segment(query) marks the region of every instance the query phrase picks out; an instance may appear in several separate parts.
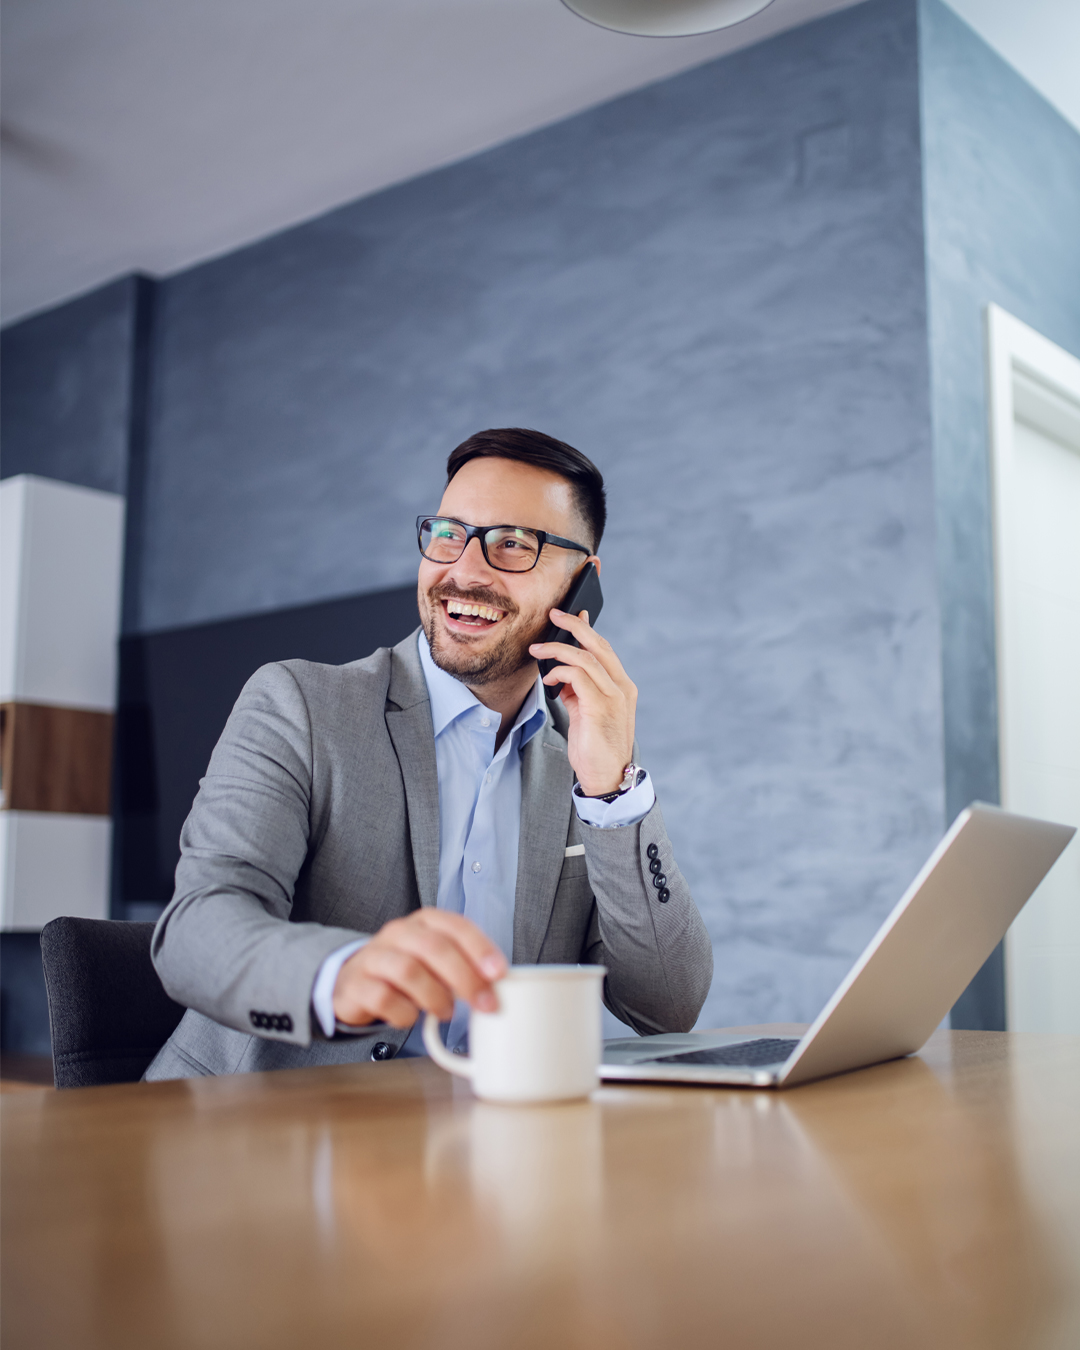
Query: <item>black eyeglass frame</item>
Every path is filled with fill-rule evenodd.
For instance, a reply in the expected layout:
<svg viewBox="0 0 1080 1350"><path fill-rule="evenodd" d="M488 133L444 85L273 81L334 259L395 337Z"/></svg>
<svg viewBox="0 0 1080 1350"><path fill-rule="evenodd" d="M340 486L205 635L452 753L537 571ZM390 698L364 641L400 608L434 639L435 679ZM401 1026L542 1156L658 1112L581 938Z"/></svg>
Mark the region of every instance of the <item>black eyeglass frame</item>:
<svg viewBox="0 0 1080 1350"><path fill-rule="evenodd" d="M479 539L481 549L486 562L492 569L514 574L524 574L536 568L545 545L549 544L582 552L588 557L592 555L592 549L574 541L535 528L506 524L475 526L455 518L439 515L421 515L416 518L417 540L422 557L438 565L451 565L461 558L473 538ZM522 569L503 568L493 562L488 553L485 534L498 529L527 530L537 538L539 544L535 560L530 567ZM443 562L429 557L424 551L421 541L422 526L426 521L444 521L461 526L466 532L466 538L458 557L450 562Z"/></svg>

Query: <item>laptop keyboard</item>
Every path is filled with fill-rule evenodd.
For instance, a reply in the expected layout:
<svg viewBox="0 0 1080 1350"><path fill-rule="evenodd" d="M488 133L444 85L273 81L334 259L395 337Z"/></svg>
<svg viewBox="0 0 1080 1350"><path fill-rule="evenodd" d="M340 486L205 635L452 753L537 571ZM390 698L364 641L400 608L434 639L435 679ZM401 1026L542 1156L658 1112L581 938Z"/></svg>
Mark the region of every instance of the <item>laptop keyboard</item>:
<svg viewBox="0 0 1080 1350"><path fill-rule="evenodd" d="M784 1062L799 1043L799 1039L771 1038L758 1038L751 1041L658 1057L652 1062L670 1064L687 1064L721 1066L743 1066L754 1067Z"/></svg>

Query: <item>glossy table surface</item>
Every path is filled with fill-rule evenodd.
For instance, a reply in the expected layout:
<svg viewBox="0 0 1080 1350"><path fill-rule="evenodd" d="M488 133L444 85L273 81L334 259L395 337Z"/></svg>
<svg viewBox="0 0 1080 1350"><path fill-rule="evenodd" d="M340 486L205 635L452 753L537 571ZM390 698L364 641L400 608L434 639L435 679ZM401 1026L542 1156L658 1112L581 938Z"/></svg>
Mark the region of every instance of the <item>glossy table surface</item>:
<svg viewBox="0 0 1080 1350"><path fill-rule="evenodd" d="M3 1098L3 1346L20 1347L253 1347L434 1347L445 1348L782 1347L1073 1350L1080 1344L1080 1037L938 1032L920 1056L783 1092L654 1087L603 1087L588 1102L539 1108L484 1105L426 1060L63 1092L29 1091Z"/></svg>

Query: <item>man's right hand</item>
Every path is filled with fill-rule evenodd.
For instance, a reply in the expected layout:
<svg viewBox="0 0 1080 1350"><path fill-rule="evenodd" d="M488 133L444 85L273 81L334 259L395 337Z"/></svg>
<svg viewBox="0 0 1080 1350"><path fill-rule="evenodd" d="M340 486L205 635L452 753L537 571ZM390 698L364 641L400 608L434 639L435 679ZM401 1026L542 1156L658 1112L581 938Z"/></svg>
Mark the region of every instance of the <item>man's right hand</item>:
<svg viewBox="0 0 1080 1350"><path fill-rule="evenodd" d="M507 962L502 953L473 922L455 913L428 907L385 924L374 937L343 964L334 986L333 1005L336 1020L349 1026L361 1026L378 1020L400 1029L411 1027L421 1012L434 1012L442 1022L452 1018L455 998L464 1000L479 1011L495 1011L498 1005L491 983L506 974Z"/></svg>

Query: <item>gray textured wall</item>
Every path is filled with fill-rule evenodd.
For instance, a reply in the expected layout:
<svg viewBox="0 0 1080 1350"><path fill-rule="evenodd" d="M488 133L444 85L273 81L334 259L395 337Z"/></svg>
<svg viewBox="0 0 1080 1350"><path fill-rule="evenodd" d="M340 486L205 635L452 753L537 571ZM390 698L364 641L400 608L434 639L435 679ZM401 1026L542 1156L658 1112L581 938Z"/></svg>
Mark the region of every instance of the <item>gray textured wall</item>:
<svg viewBox="0 0 1080 1350"><path fill-rule="evenodd" d="M126 492L134 319L135 278L127 277L47 312L7 327L0 336L0 357L3 367L3 396L0 408L3 478L28 473L116 493Z"/></svg>
<svg viewBox="0 0 1080 1350"><path fill-rule="evenodd" d="M993 301L1080 356L1080 135L939 0L920 0L921 76L932 397L943 632L943 676L947 818L951 820L972 799L999 801L992 537L990 505L985 329L985 306ZM999 948L954 1010L954 1026L1005 1027L1003 948Z"/></svg>
<svg viewBox="0 0 1080 1350"><path fill-rule="evenodd" d="M437 500L446 450L475 428L533 424L576 443L599 462L611 484L612 525L604 546L605 627L642 690L640 732L678 851L716 942L717 978L703 1024L813 1016L937 838L945 815L927 355L916 0L875 0L353 205L157 286L147 416L137 416L127 629L145 632L401 584L416 574L410 518Z"/></svg>
<svg viewBox="0 0 1080 1350"><path fill-rule="evenodd" d="M939 502L948 809L950 818L973 798L998 801L998 759L984 307L993 301L1080 358L1080 135L940 0L920 0L922 94L935 469Z"/></svg>
<svg viewBox="0 0 1080 1350"><path fill-rule="evenodd" d="M605 544L606 629L641 687L641 736L680 854L717 943L717 978L705 1023L813 1015L936 839L943 821L939 662L925 326L916 15L910 0L876 0L358 203L161 285L141 561L131 627L145 631L398 584L415 574L411 516L436 502L445 451L478 426L532 424L581 446L601 464L611 484L612 526Z"/></svg>
<svg viewBox="0 0 1080 1350"><path fill-rule="evenodd" d="M997 792L982 307L991 299L1080 355L1080 137L937 0L876 0L334 213L142 292L142 355L150 402L140 401L135 280L130 278L4 331L3 473L31 472L132 494L127 628L140 632L392 586L415 574L409 519L436 500L445 450L476 427L506 423L538 425L583 446L609 475L613 522L605 547L606 628L641 687L641 736L677 845L717 945L717 977L705 1024L813 1014L957 808ZM942 693L930 441L930 376L944 640Z"/></svg>

